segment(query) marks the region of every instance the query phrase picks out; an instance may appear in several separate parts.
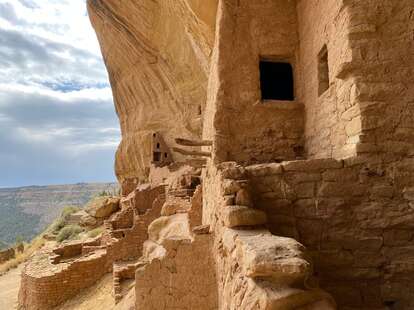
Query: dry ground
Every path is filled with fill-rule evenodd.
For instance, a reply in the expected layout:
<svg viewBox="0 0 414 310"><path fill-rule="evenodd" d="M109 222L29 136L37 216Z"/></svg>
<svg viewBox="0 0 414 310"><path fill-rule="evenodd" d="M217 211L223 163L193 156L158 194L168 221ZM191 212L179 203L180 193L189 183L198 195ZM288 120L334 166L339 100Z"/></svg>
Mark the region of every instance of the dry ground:
<svg viewBox="0 0 414 310"><path fill-rule="evenodd" d="M113 310L125 310L134 309L133 305L134 299L133 290L117 305L115 305L114 300L112 293L112 286L113 282L112 278L112 274L108 274L94 286L85 290L78 295L74 298L70 300L57 309L62 310L94 310L98 309Z"/></svg>
<svg viewBox="0 0 414 310"><path fill-rule="evenodd" d="M20 285L20 276L23 266L23 264L18 267L14 269L12 269L2 276L0 276L0 309L5 310L9 310L16 309L17 302L18 292Z"/></svg>

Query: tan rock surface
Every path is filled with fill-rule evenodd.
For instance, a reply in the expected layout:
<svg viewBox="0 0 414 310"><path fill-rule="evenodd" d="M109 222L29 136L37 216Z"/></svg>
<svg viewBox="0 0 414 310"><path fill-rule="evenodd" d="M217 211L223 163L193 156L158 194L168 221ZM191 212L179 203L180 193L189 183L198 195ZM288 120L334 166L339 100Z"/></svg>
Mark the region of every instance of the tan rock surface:
<svg viewBox="0 0 414 310"><path fill-rule="evenodd" d="M229 227L229 228L241 226L250 226L261 225L266 224L267 220L267 216L263 211L248 207L244 206L227 206L223 211L223 218L225 226Z"/></svg>
<svg viewBox="0 0 414 310"><path fill-rule="evenodd" d="M120 181L130 178L144 179L152 156L150 152L152 132L160 132L167 144L171 145L176 137L192 138L201 136L201 121L204 112L208 71L214 38L215 17L218 0L180 0L176 1L168 0L123 1L113 0L94 0L88 2L89 13L93 24L97 32L107 66L114 95L117 113L120 119L122 134L122 141L116 156L116 172ZM174 159L178 160L181 156L174 154Z"/></svg>
<svg viewBox="0 0 414 310"><path fill-rule="evenodd" d="M309 263L304 256L304 247L296 241L292 239L272 236L254 235L256 236L247 236L239 237L237 241L237 245L238 258L246 276L254 278L265 278L270 281L274 281L279 284L289 285L303 281L308 278L311 272Z"/></svg>
<svg viewBox="0 0 414 310"><path fill-rule="evenodd" d="M97 197L92 200L92 201L88 203L85 209L86 212L93 217L100 219L103 218L108 218L108 217L119 209L120 198L116 197Z"/></svg>
<svg viewBox="0 0 414 310"><path fill-rule="evenodd" d="M161 245L165 239L184 239L191 240L191 235L188 220L188 215L185 213L181 214L177 214L170 216L164 216L159 218L150 224L148 228L149 239Z"/></svg>

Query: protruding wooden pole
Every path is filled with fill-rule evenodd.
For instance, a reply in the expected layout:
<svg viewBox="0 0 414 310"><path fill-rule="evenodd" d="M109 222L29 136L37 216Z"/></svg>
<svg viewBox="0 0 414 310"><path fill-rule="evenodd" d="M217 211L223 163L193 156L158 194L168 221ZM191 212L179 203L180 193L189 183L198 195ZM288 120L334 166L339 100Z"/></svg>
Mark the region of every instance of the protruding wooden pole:
<svg viewBox="0 0 414 310"><path fill-rule="evenodd" d="M178 145L187 146L211 146L213 145L212 141L204 140L191 140L180 138L176 138L175 140Z"/></svg>
<svg viewBox="0 0 414 310"><path fill-rule="evenodd" d="M196 151L190 151L182 149L175 147L174 146L173 151L181 154L187 156L196 156L207 157L211 157L211 153L210 152Z"/></svg>
<svg viewBox="0 0 414 310"><path fill-rule="evenodd" d="M201 168L205 167L207 163L207 159L205 158L192 158L190 159L186 159L184 163L194 168Z"/></svg>

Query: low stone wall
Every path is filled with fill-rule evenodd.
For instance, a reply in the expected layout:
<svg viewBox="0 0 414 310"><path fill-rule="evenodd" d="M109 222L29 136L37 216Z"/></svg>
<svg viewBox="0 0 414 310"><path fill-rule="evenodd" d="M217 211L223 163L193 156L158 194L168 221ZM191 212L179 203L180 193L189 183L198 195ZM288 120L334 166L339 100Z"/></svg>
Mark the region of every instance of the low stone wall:
<svg viewBox="0 0 414 310"><path fill-rule="evenodd" d="M274 236L264 227L267 221L265 213L257 209L247 197L250 190L247 184L245 169L233 163L224 163L216 167L212 165L204 172L203 185L203 224L209 225L214 237L213 250L218 278L217 283L219 294L218 309L327 309L335 309L335 304L331 296L322 290L310 280L312 276L311 264L307 259L303 246L293 239ZM245 204L237 205L244 200ZM243 191L244 199L240 198Z"/></svg>
<svg viewBox="0 0 414 310"><path fill-rule="evenodd" d="M164 257L155 259L149 264L137 271L136 276L136 309L206 309L218 309L217 304L217 292L216 279L214 269L214 259L212 253L212 236L208 234L196 235L194 241L173 239L167 240L163 243L167 254Z"/></svg>
<svg viewBox="0 0 414 310"><path fill-rule="evenodd" d="M340 306L348 309L377 308L392 306L402 309L410 309L414 307L414 285L411 280L414 276L414 263L413 259L414 247L414 157L408 158L401 161L379 158L359 157L340 161L325 159L294 161L281 164L267 164L251 166L235 170L234 176L250 181L255 206L266 212L269 221L267 226L273 234L294 238L306 246L313 259L314 267L322 287L331 293Z"/></svg>
<svg viewBox="0 0 414 310"><path fill-rule="evenodd" d="M144 214L140 215L136 215L134 220L134 224L132 228L124 230L124 236L119 240L115 240L108 244L108 252L112 260L112 261L121 260L126 260L135 258L139 258L142 254L143 243L148 239L148 228L149 224L159 217L161 212L161 208L165 201L165 197L157 197L153 202L153 207Z"/></svg>
<svg viewBox="0 0 414 310"><path fill-rule="evenodd" d="M137 271L135 276L136 282L135 288L136 304L136 309L204 309L209 310L218 309L218 294L214 254L212 253L213 237L209 232L209 226L201 226L202 192L201 186L198 186L193 196L182 197L174 203L184 205L169 210L168 214L160 217L149 225L148 232L149 239L145 242L143 254L141 261L146 262ZM163 209L168 205L171 197L168 197Z"/></svg>
<svg viewBox="0 0 414 310"><path fill-rule="evenodd" d="M52 308L77 295L83 289L89 287L99 280L102 276L110 270L112 262L108 261L106 250L98 250L87 256L82 257L71 263L63 263L55 265L50 261L48 252L43 252L36 255L31 262L26 265L22 272L21 285L19 295L19 304L23 309L32 310L43 310Z"/></svg>
<svg viewBox="0 0 414 310"><path fill-rule="evenodd" d="M10 248L5 250L0 251L0 264L4 263L11 259L15 257L15 250L14 248Z"/></svg>
<svg viewBox="0 0 414 310"><path fill-rule="evenodd" d="M22 280L19 295L19 305L25 310L43 310L52 308L77 295L81 290L91 286L105 274L112 271L114 261L136 258L141 256L144 241L148 239L147 229L149 224L160 216L162 206L166 200L160 189L155 190L148 188L142 190L150 192L149 197L146 201L147 205L152 205L139 215L131 206L124 206L120 212L112 217L111 223L106 223L107 230L102 237L84 242L75 242L71 244L65 244L53 250L45 250L38 253L28 262L22 272ZM157 198L154 192L161 193Z"/></svg>

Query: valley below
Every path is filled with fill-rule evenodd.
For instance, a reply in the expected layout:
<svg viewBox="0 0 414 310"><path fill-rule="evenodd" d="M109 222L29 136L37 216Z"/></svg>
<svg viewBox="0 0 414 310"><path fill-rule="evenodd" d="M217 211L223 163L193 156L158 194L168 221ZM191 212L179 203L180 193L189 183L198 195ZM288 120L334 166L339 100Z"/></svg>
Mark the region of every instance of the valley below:
<svg viewBox="0 0 414 310"><path fill-rule="evenodd" d="M103 192L114 194L118 192L118 185L115 183L80 183L68 185L34 186L15 188L6 188L0 189L0 245L6 246L14 243L18 237L26 240L30 240L44 230L52 221L58 217L65 206L82 206L92 198L99 195Z"/></svg>

